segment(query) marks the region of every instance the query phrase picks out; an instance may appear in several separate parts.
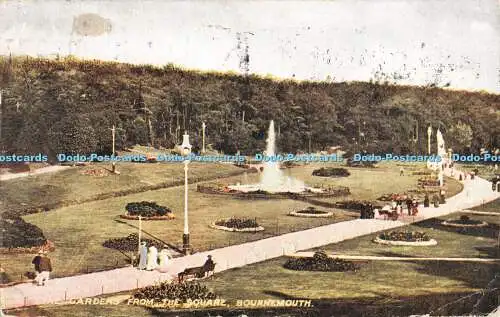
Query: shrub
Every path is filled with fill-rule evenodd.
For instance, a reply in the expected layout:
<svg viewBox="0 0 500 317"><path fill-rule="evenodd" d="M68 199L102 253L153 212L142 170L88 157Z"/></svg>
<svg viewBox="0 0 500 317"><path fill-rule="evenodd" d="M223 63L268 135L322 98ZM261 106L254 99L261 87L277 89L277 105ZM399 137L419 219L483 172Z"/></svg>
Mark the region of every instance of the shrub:
<svg viewBox="0 0 500 317"><path fill-rule="evenodd" d="M158 205L156 202L141 201L143 202L136 202L128 203L125 208L130 216L135 216L150 217L157 216L164 216L168 213L171 213L172 211L166 207Z"/></svg>
<svg viewBox="0 0 500 317"><path fill-rule="evenodd" d="M344 201L340 201L335 203L336 208L347 209L352 210L356 210L360 211L369 208L367 207L374 208L381 208L381 206L374 205L372 202L368 201L348 200Z"/></svg>
<svg viewBox="0 0 500 317"><path fill-rule="evenodd" d="M383 240L394 241L416 242L429 241L432 239L425 233L423 232L395 231L389 231L391 232L387 232L380 234L379 238Z"/></svg>
<svg viewBox="0 0 500 317"><path fill-rule="evenodd" d="M0 247L5 248L25 248L44 245L47 241L41 229L36 226L25 221L19 217L6 218L2 217L0 220L0 228L2 228L0 243Z"/></svg>
<svg viewBox="0 0 500 317"><path fill-rule="evenodd" d="M314 253L313 257L303 258L289 259L284 265L284 267L291 270L306 271L313 271L336 272L355 271L360 268L352 262L340 259L336 259L328 257L328 256L324 251L319 251Z"/></svg>
<svg viewBox="0 0 500 317"><path fill-rule="evenodd" d="M134 298L152 300L155 302L160 302L165 299L170 300L178 299L182 303L186 303L188 299L193 300L198 299L202 300L215 299L218 297L206 287L194 282L190 282L170 284L169 282L163 282L157 285L150 286L137 290L133 295Z"/></svg>
<svg viewBox="0 0 500 317"><path fill-rule="evenodd" d="M243 218L228 218L230 219L225 219L219 220L215 222L215 225L230 228L242 229L249 228L255 228L259 227L259 225L256 221L255 219Z"/></svg>
<svg viewBox="0 0 500 317"><path fill-rule="evenodd" d="M350 173L347 169L343 168L323 167L322 168L314 170L312 173L313 176L332 177L346 177L350 175Z"/></svg>

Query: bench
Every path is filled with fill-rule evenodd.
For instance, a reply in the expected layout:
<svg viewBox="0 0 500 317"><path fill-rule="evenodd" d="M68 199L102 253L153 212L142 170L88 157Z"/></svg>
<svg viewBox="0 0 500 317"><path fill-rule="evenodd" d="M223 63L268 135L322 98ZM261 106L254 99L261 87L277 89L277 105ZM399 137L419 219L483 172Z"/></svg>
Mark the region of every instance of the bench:
<svg viewBox="0 0 500 317"><path fill-rule="evenodd" d="M214 264L208 267L203 266L199 267L195 267L187 268L182 272L178 273L178 278L179 284L183 282L185 278L203 278L207 276L213 275L215 267L215 262Z"/></svg>

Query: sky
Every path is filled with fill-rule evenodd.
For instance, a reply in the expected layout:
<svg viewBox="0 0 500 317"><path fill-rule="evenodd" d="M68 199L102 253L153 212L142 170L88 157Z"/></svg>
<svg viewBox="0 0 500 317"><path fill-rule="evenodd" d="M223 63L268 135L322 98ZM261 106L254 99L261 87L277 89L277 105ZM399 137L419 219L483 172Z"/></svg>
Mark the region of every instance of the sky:
<svg viewBox="0 0 500 317"><path fill-rule="evenodd" d="M72 55L87 59L98 59L143 64L165 65L171 63L192 69L250 73L302 80L335 81L388 81L399 84L448 86L455 89L478 90L500 93L500 2L496 0L353 0L307 1L134 1L127 0L79 1L48 0L40 1L8 1L0 2L0 54L43 56L50 57ZM245 67L241 62L248 53L248 62Z"/></svg>

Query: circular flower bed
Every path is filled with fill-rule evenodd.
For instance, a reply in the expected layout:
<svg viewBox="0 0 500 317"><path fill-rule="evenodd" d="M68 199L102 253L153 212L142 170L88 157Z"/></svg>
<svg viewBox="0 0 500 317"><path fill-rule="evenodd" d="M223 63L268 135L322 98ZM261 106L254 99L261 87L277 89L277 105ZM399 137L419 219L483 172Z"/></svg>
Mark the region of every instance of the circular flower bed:
<svg viewBox="0 0 500 317"><path fill-rule="evenodd" d="M457 220L450 220L444 221L443 220L442 225L456 227L483 227L488 226L488 223L483 221L475 220L470 219L468 216L464 215Z"/></svg>
<svg viewBox="0 0 500 317"><path fill-rule="evenodd" d="M54 244L46 239L41 229L36 226L25 221L22 218L13 216L5 219L5 217L0 219L0 253L37 253L40 249L48 251L52 251L54 248Z"/></svg>
<svg viewBox="0 0 500 317"><path fill-rule="evenodd" d="M411 246L429 246L436 245L437 241L429 237L426 233L422 232L398 231L389 231L381 234L375 238L374 242L384 244L394 245Z"/></svg>
<svg viewBox="0 0 500 317"><path fill-rule="evenodd" d="M110 175L110 173L108 170L102 169L89 169L81 172L82 175L87 175L91 176L102 177Z"/></svg>
<svg viewBox="0 0 500 317"><path fill-rule="evenodd" d="M181 303L185 303L189 300L212 300L217 298L216 294L210 291L207 287L194 282L176 283L163 282L153 286L149 286L138 290L133 294L133 298L140 299L151 300L155 303L160 303L164 300L177 300Z"/></svg>
<svg viewBox="0 0 500 317"><path fill-rule="evenodd" d="M138 246L139 242L138 235L133 233L128 236L121 238L117 238L106 240L103 244L104 247L113 249L126 252L134 252L138 250ZM153 240L141 238L141 241L144 241L148 247L153 246L153 245L159 250L163 249L163 244L159 242Z"/></svg>
<svg viewBox="0 0 500 317"><path fill-rule="evenodd" d="M139 218L140 215L143 220L165 220L174 219L175 217L173 213L169 208L159 205L155 202L141 201L143 202L135 202L127 204L125 208L128 212L124 215L121 215L122 218L135 220Z"/></svg>
<svg viewBox="0 0 500 317"><path fill-rule="evenodd" d="M210 227L216 229L228 231L243 232L251 232L262 231L265 229L257 223L255 219L243 218L236 218L232 218L219 220L211 224Z"/></svg>
<svg viewBox="0 0 500 317"><path fill-rule="evenodd" d="M313 176L332 177L346 177L350 175L350 173L347 169L343 168L323 167L322 168L314 170L312 173Z"/></svg>
<svg viewBox="0 0 500 317"><path fill-rule="evenodd" d="M332 217L334 213L318 210L314 207L308 207L308 208L301 210L297 211L293 211L289 213L290 216L303 217L321 218L322 217Z"/></svg>
<svg viewBox="0 0 500 317"><path fill-rule="evenodd" d="M314 253L313 257L305 258L293 258L288 260L284 265L284 267L291 270L306 271L340 272L356 271L360 268L352 262L341 259L337 259L331 258L323 251L319 251Z"/></svg>

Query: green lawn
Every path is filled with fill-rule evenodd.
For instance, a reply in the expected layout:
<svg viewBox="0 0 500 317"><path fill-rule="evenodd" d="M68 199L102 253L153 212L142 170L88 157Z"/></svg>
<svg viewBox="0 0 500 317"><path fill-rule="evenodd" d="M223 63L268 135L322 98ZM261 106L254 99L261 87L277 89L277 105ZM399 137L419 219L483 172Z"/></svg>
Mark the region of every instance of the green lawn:
<svg viewBox="0 0 500 317"><path fill-rule="evenodd" d="M494 258L500 255L495 249L496 248L500 225L500 217L492 216L475 215L464 213L457 213L442 217L430 219L402 228L393 230L424 231L431 237L437 240L438 245L431 247L420 247L392 246L377 244L372 242L376 234L365 236L318 248L333 253L355 255L396 256L433 257L483 257ZM471 219L483 221L490 223L487 227L479 228L461 228L449 227L441 225L442 220L457 219L462 215L468 215Z"/></svg>
<svg viewBox="0 0 500 317"><path fill-rule="evenodd" d="M123 237L137 231L137 221L124 221L117 216L125 212L124 207L129 202L146 200L155 201L172 209L177 216L176 220L143 222L143 230L148 238L154 238L172 245L180 247L182 242L183 222L183 186L144 192L60 208L49 212L29 215L24 218L42 229L46 237L55 243L56 249L51 255L55 268L54 277L63 276L126 265L128 261L128 257L117 251L104 248L102 244L106 239ZM199 251L252 241L275 235L357 218L358 214L335 209L321 208L335 213L335 218L319 218L315 219L291 217L287 215L290 211L304 208L311 205L295 200L241 200L218 195L201 194L195 191L195 185L191 185L189 195L189 220L192 246ZM295 168L285 172L304 180L308 183L350 186L354 197L363 198L375 197L393 190L399 181L409 186L416 181L413 176L399 176L399 170L395 168L375 169L371 170L359 169L351 169L352 175L343 179L311 177L312 170L319 166L308 165L304 167ZM207 227L212 221L232 216L255 218L267 230L256 233L239 233L220 231ZM11 280L19 280L22 274L31 269L31 255L0 255L3 266ZM218 179L225 183L258 182L258 174L249 174ZM156 164L144 164L145 168ZM198 173L209 173L202 170Z"/></svg>
<svg viewBox="0 0 500 317"><path fill-rule="evenodd" d="M147 190L153 186L166 187L183 182L184 176L183 163L117 163L117 169L121 175L110 175L101 177L81 174L86 170L97 169L110 169L110 164L96 163L89 166L73 168L54 173L50 173L4 181L0 187L0 195L1 199L0 212L20 210L32 207L38 207L57 204L63 206L96 199L103 195L112 195L113 193L126 191L133 192L139 192ZM218 164L215 169L213 165L209 167L202 163L191 163L189 171L190 182L220 177L243 171L241 169L229 164Z"/></svg>
<svg viewBox="0 0 500 317"><path fill-rule="evenodd" d="M490 202L486 204L474 208L472 209L478 211L491 212L495 212L500 213L500 199L496 199L496 200Z"/></svg>
<svg viewBox="0 0 500 317"><path fill-rule="evenodd" d="M369 311L378 306L377 316L393 316L388 307L414 313L426 313L466 295L483 289L499 270L498 264L483 263L430 261L374 261L361 263L361 269L357 272L304 272L288 270L282 267L288 258L282 257L259 263L226 271L215 275L212 279L207 279L203 283L231 305L238 299L311 299L316 306L326 305L324 309L336 309L350 311ZM374 235L362 237L323 247L325 251L346 254L379 255L477 257L495 257L496 241L493 236L498 234L500 218L469 215L475 219L487 221L491 224L487 229L463 230L443 227L438 224L443 219L452 219L463 214L455 214L438 220L428 220L422 223L410 226L410 229L428 231L438 242L438 246L408 248L383 246L370 242ZM113 306L49 306L36 308L47 316L57 316L72 313L76 316L93 316L92 314L111 316L126 316L128 307L135 316L155 316L159 314L144 308L123 305ZM266 316L265 311L255 311L247 310L247 315ZM453 305L454 309L461 309L461 304ZM486 251L478 253L478 249ZM465 310L473 308L465 306Z"/></svg>

